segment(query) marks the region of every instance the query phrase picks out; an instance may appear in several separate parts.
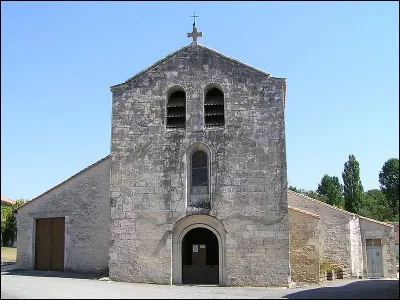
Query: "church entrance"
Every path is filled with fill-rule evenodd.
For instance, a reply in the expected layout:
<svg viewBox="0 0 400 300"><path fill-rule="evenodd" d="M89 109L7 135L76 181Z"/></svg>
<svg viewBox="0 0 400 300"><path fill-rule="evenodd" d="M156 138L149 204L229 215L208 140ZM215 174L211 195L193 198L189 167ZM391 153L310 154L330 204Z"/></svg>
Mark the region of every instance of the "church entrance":
<svg viewBox="0 0 400 300"><path fill-rule="evenodd" d="M218 240L213 232L205 228L198 227L187 232L182 241L182 284L219 284L219 257Z"/></svg>

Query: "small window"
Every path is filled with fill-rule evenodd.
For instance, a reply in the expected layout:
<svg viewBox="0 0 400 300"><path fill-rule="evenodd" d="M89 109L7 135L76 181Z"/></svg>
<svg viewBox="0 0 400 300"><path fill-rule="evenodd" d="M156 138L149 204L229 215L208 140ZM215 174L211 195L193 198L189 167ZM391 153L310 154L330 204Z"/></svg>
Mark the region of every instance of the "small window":
<svg viewBox="0 0 400 300"><path fill-rule="evenodd" d="M366 239L366 246L381 246L381 239Z"/></svg>
<svg viewBox="0 0 400 300"><path fill-rule="evenodd" d="M381 246L381 239L373 239L373 242L374 246Z"/></svg>
<svg viewBox="0 0 400 300"><path fill-rule="evenodd" d="M212 88L206 93L204 105L205 127L218 126L224 126L225 122L224 121L224 94L220 89L216 88Z"/></svg>
<svg viewBox="0 0 400 300"><path fill-rule="evenodd" d="M171 94L168 99L167 106L167 113L166 124L167 128L185 128L186 114L186 95L184 91L176 91Z"/></svg>

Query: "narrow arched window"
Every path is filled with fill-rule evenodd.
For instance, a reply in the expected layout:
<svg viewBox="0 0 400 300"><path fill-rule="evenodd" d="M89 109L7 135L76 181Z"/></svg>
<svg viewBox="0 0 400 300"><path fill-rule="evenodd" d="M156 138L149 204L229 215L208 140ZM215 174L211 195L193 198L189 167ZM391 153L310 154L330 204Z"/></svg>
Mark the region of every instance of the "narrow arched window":
<svg viewBox="0 0 400 300"><path fill-rule="evenodd" d="M206 151L197 150L192 153L191 162L191 194L208 194L209 179L208 176L208 159Z"/></svg>
<svg viewBox="0 0 400 300"><path fill-rule="evenodd" d="M205 96L204 107L205 127L215 126L222 126L225 124L224 115L224 96L223 92L219 89L214 87L209 90L208 91Z"/></svg>
<svg viewBox="0 0 400 300"><path fill-rule="evenodd" d="M169 128L185 128L186 114L186 95L184 91L179 90L171 93L168 98L167 105L166 126Z"/></svg>
<svg viewBox="0 0 400 300"><path fill-rule="evenodd" d="M190 146L187 152L187 192L187 205L188 207L204 209L211 209L211 153L208 146L199 142L197 142Z"/></svg>

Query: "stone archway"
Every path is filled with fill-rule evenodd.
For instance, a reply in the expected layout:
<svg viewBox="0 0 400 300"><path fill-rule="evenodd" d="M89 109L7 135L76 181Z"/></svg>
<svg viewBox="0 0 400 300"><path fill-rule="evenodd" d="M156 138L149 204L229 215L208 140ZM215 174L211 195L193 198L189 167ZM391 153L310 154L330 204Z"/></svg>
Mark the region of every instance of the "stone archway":
<svg viewBox="0 0 400 300"><path fill-rule="evenodd" d="M218 266L218 282L214 282L222 286L226 286L225 250L225 230L223 224L215 218L207 215L192 215L179 220L174 226L172 238L172 257L173 261L172 272L172 284L180 284L184 283L182 279L183 263L183 255L182 250L185 236L190 238L190 231L198 229L203 229L203 232L208 232L217 238L218 248L218 264L213 266Z"/></svg>
<svg viewBox="0 0 400 300"><path fill-rule="evenodd" d="M208 229L201 227L197 227L186 233L182 240L182 284L219 284L219 278L218 274L219 268L219 251L218 240L214 233Z"/></svg>

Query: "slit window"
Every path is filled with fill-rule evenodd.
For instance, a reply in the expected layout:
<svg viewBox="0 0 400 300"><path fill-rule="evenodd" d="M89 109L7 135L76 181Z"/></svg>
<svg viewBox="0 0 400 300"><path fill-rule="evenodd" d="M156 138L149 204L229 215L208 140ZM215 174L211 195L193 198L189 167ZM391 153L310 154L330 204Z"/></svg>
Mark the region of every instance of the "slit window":
<svg viewBox="0 0 400 300"><path fill-rule="evenodd" d="M209 186L208 179L208 161L207 154L203 151L198 150L193 152L191 162L191 176L192 194L199 194L208 193L208 184Z"/></svg>
<svg viewBox="0 0 400 300"><path fill-rule="evenodd" d="M205 127L218 126L224 126L225 122L224 115L224 94L220 89L216 88L212 88L206 93L204 105L205 121Z"/></svg>
<svg viewBox="0 0 400 300"><path fill-rule="evenodd" d="M185 128L186 114L186 96L185 92L181 91L176 91L171 94L168 99L167 106L167 111L166 124L167 128Z"/></svg>

